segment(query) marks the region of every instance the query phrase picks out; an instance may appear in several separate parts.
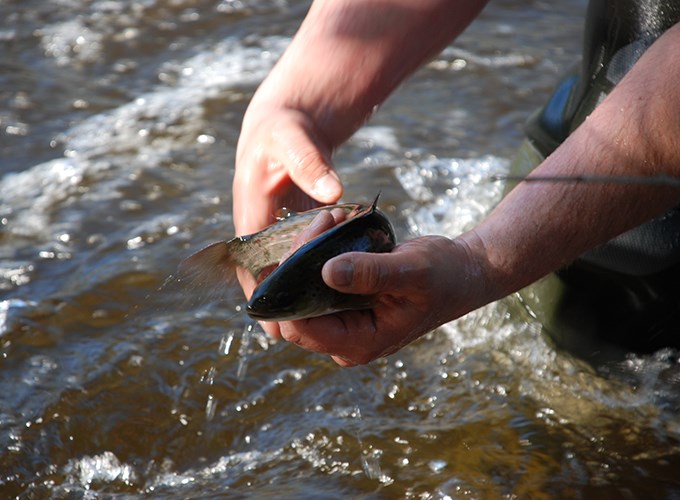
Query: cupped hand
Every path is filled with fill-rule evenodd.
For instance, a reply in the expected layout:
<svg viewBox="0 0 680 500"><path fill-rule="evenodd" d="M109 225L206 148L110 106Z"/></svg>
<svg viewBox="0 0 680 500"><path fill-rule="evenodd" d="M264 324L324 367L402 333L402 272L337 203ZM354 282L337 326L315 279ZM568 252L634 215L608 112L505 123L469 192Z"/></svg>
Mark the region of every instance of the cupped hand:
<svg viewBox="0 0 680 500"><path fill-rule="evenodd" d="M481 272L470 248L463 240L453 240L438 236L427 236L408 241L399 245L390 253L383 254L363 253L346 253L329 260L324 266L322 273L325 282L340 292L373 295L373 305L370 310L346 311L320 317L279 323L282 337L308 350L330 354L339 365L348 366L367 363L377 358L389 355L439 326L483 305Z"/></svg>
<svg viewBox="0 0 680 500"><path fill-rule="evenodd" d="M321 210L315 218L301 231L297 234L292 242L290 250L281 257L280 263L285 260L304 244L338 224L342 223L346 218L346 213L341 209ZM261 325L266 332L274 338L278 338L281 336L278 322L270 321L260 321ZM237 269L240 281L250 287L251 293L258 284L253 276L243 269Z"/></svg>
<svg viewBox="0 0 680 500"><path fill-rule="evenodd" d="M330 157L332 146L322 140L311 119L298 110L282 108L260 110L247 113L237 148L236 165L233 187L234 224L238 235L249 234L260 230L274 221L274 215L278 209L284 207L298 211L306 210L322 204L334 203L342 196L342 186L332 166Z"/></svg>
<svg viewBox="0 0 680 500"><path fill-rule="evenodd" d="M332 167L330 159L331 147L321 139L311 119L300 111L284 108L271 108L263 107L247 112L237 149L236 167L233 185L233 208L235 229L238 235L250 234L258 231L275 221L275 214L282 206L299 212L319 205L336 202L342 194L342 186ZM245 270L238 270L238 277L245 294L249 298L257 284L254 278ZM278 328L272 327L265 329L277 337Z"/></svg>

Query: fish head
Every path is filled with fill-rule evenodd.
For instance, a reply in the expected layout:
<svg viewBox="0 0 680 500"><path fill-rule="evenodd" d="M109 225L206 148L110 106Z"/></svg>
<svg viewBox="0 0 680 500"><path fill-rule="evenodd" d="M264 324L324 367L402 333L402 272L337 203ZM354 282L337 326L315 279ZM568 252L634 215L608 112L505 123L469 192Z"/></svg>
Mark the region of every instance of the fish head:
<svg viewBox="0 0 680 500"><path fill-rule="evenodd" d="M288 321L316 317L341 311L366 309L372 307L372 298L364 295L343 294L326 287L326 290L316 290L312 287L296 292L277 289L258 293L257 288L246 307L247 314L253 319L260 321Z"/></svg>
<svg viewBox="0 0 680 500"><path fill-rule="evenodd" d="M275 317L288 317L292 312L292 308L294 304L294 299L293 295L285 291L281 291L273 294L272 293L260 294L254 293L247 305L246 312L252 318L258 320L266 320Z"/></svg>
<svg viewBox="0 0 680 500"><path fill-rule="evenodd" d="M301 290L295 291L278 287L257 287L247 304L246 311L249 316L255 320L284 321L298 319L304 317L308 317L317 313L316 308L321 305L317 302L305 300L306 290Z"/></svg>

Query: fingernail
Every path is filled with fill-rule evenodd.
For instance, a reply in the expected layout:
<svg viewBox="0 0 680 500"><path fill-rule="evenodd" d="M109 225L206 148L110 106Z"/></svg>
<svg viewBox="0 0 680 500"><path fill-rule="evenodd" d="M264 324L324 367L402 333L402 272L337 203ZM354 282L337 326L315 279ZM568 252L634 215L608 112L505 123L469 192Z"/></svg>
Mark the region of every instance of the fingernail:
<svg viewBox="0 0 680 500"><path fill-rule="evenodd" d="M353 275L353 266L350 260L341 260L334 263L332 269L332 281L334 285L342 287L348 286L352 283Z"/></svg>
<svg viewBox="0 0 680 500"><path fill-rule="evenodd" d="M340 183L339 179L334 172L329 172L316 180L312 189L313 194L325 200L329 200L337 198L338 194L338 190Z"/></svg>

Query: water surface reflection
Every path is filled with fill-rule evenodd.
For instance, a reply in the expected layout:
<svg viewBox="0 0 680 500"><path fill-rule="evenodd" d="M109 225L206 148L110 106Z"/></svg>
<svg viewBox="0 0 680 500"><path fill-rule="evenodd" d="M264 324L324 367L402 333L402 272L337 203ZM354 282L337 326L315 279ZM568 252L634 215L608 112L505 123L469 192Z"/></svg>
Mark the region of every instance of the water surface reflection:
<svg viewBox="0 0 680 500"><path fill-rule="evenodd" d="M355 369L340 369L327 359L269 339L243 315L241 291L227 286L217 297L175 287L170 277L181 259L207 242L232 236L230 182L240 119L253 90L285 47L309 3L300 1L96 0L89 2L12 2L1 4L0 51L0 256L0 490L7 496L35 497L126 496L199 497L501 497L677 496L680 438L678 353L665 350L647 358L632 357L602 373L551 346L514 298L495 303L439 330L392 357ZM347 200L370 202L377 190L402 239L430 232L456 234L484 215L500 197L502 186L489 180L506 169L527 113L540 104L579 49L583 0L549 4L510 0L494 2L470 31L412 79L336 157L347 186Z"/></svg>

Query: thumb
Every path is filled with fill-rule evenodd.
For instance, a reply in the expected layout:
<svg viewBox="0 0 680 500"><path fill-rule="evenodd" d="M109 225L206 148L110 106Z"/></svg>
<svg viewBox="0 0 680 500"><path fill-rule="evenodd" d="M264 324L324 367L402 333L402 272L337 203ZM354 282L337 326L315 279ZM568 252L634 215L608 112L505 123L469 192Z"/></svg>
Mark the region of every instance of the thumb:
<svg viewBox="0 0 680 500"><path fill-rule="evenodd" d="M301 114L293 119L298 122L296 126L282 127L275 132L274 141L279 154L277 156L282 159L288 173L293 182L307 194L318 201L325 203L334 203L342 196L343 188L341 183L331 164L329 148L323 144L314 131L309 119Z"/></svg>
<svg viewBox="0 0 680 500"><path fill-rule="evenodd" d="M412 264L404 254L394 253L375 253L353 252L340 255L328 261L322 268L322 278L329 286L341 292L355 294L370 295L402 288L406 285L411 285L411 274Z"/></svg>

